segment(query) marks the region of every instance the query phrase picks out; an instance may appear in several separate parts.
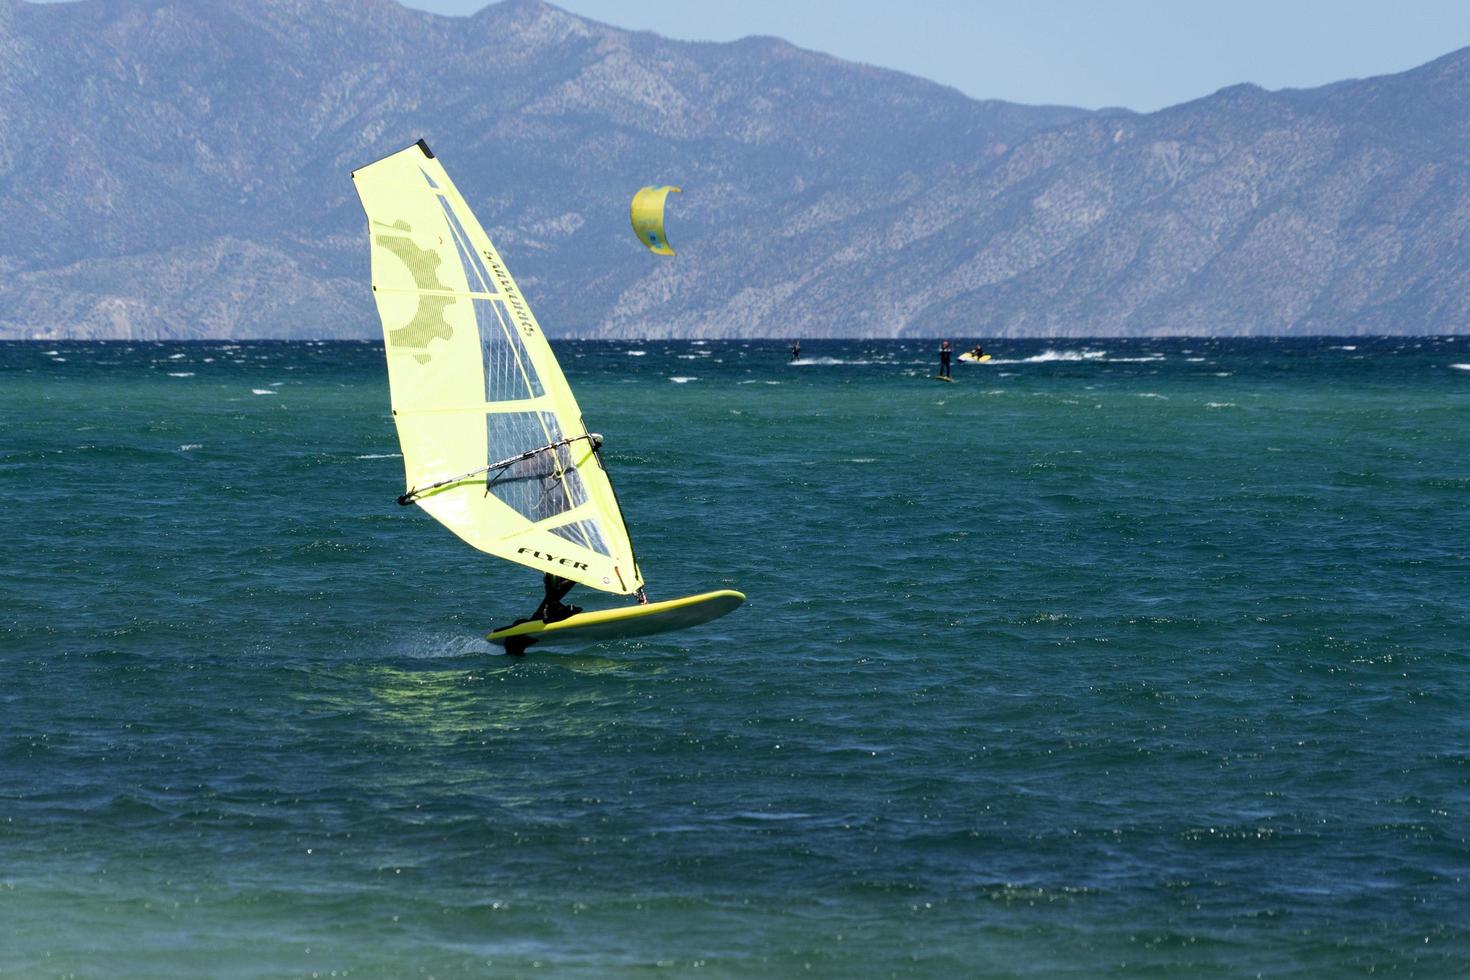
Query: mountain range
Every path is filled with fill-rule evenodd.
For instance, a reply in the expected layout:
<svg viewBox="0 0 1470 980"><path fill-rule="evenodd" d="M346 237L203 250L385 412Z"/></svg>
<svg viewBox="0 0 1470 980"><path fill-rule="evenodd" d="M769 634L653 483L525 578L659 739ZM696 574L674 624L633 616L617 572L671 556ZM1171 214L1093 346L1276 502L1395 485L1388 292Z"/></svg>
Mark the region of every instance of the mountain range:
<svg viewBox="0 0 1470 980"><path fill-rule="evenodd" d="M369 291L364 219L348 177L352 169L424 138L457 181L551 334L619 337L1030 336L1470 333L1470 48L1400 74L1275 93L1245 84L1151 114L981 101L916 77L839 60L760 36L729 43L682 42L596 23L537 0L504 0L468 17L440 17L384 0L86 0L49 4L0 2L0 338L374 337L379 330ZM678 256L662 259L643 250L628 228L628 200L640 185L676 183L667 229Z"/></svg>

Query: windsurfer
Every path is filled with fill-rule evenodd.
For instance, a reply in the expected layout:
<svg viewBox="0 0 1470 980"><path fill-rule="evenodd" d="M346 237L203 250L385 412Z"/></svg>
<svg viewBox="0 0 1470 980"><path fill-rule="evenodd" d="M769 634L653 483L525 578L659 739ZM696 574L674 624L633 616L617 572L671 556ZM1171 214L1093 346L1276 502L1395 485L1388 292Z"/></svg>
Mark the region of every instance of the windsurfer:
<svg viewBox="0 0 1470 980"><path fill-rule="evenodd" d="M799 360L801 351L801 345L799 340L795 341L790 350L793 361Z"/></svg>

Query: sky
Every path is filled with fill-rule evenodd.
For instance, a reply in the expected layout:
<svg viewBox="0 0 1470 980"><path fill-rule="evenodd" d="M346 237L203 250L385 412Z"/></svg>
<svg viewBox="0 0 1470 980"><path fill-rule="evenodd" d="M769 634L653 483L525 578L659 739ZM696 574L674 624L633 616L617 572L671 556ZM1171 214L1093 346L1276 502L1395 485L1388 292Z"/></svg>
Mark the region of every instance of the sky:
<svg viewBox="0 0 1470 980"><path fill-rule="evenodd" d="M1250 81L1270 89L1314 86L1344 79L1403 71L1470 44L1470 0L1214 0L899 0L552 0L563 9L619 27L654 31L674 39L726 41L753 34L771 35L848 60L897 69L955 87L970 96L1034 104L1060 104L1092 108L1117 105L1146 112L1206 95L1228 85ZM408 6L451 15L469 14L486 5L485 0L405 0Z"/></svg>

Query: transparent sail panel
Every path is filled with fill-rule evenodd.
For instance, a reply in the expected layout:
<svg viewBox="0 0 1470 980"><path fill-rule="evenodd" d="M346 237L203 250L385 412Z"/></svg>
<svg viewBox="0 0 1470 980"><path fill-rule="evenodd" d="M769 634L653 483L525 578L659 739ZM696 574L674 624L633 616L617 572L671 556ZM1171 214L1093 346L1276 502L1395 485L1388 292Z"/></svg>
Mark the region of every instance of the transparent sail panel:
<svg viewBox="0 0 1470 980"><path fill-rule="evenodd" d="M584 442L556 447L487 473L486 490L532 523L559 515L586 502L587 494L580 475L575 466L575 451L588 452ZM531 448L550 445L564 438L552 413L490 413L486 418L491 463ZM496 448L516 446L510 453Z"/></svg>
<svg viewBox="0 0 1470 980"><path fill-rule="evenodd" d="M552 533L566 540L601 554L610 556L611 552L601 529L596 521L586 520L565 525L552 529Z"/></svg>
<svg viewBox="0 0 1470 980"><path fill-rule="evenodd" d="M485 380L485 399L490 402L539 397L544 394L544 388L522 340L515 331L501 303L489 300L475 299L473 303L480 336Z"/></svg>

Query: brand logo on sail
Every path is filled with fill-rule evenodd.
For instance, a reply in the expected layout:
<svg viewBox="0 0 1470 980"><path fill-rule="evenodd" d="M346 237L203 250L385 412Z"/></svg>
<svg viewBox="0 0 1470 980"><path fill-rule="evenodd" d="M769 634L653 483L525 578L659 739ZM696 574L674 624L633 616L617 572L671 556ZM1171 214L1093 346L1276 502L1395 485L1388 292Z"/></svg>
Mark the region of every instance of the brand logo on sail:
<svg viewBox="0 0 1470 980"><path fill-rule="evenodd" d="M587 564L566 558L561 558L529 548L523 547L518 549L518 554L528 554L539 559L585 571L589 569Z"/></svg>

